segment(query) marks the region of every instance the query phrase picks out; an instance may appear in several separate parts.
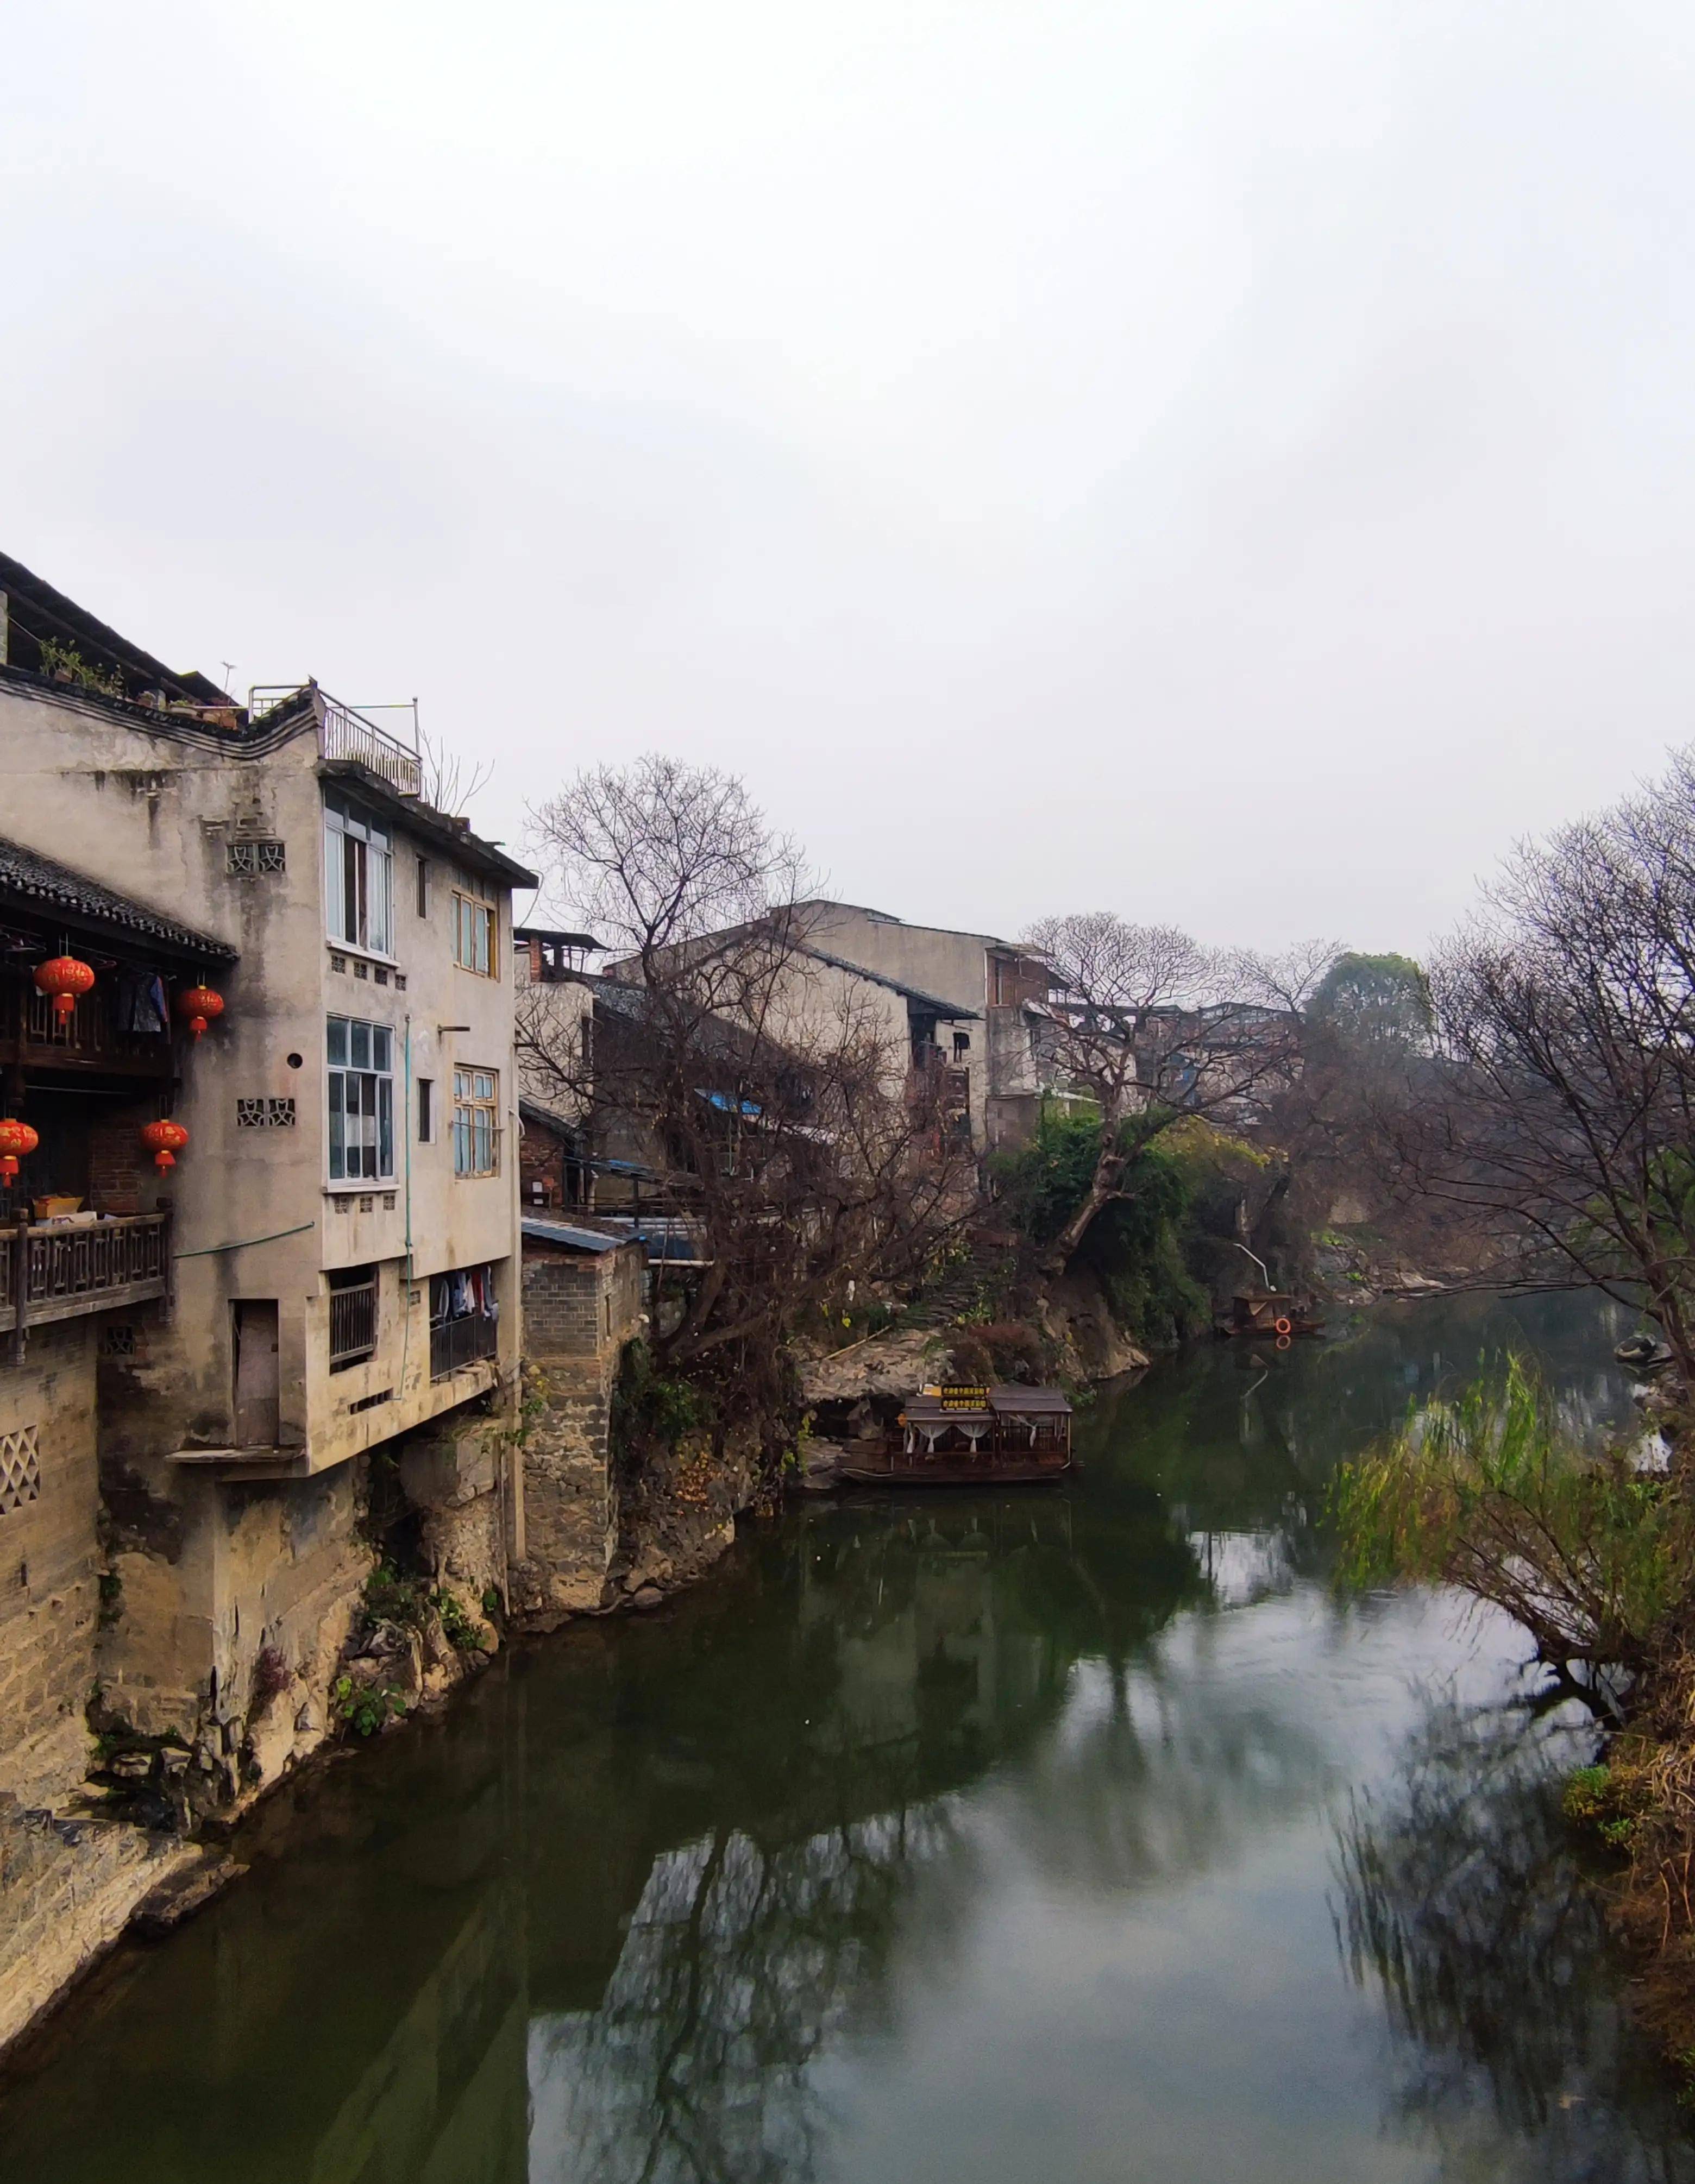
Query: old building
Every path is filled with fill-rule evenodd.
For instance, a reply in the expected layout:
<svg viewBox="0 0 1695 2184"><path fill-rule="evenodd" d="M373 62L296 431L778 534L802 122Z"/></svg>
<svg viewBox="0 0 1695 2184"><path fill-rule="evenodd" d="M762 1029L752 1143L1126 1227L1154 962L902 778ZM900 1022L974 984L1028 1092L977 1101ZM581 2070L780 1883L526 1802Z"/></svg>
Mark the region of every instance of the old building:
<svg viewBox="0 0 1695 2184"><path fill-rule="evenodd" d="M1046 967L1032 950L995 936L910 923L882 911L822 899L799 906L806 952L866 978L884 980L910 998L914 1072L933 1072L957 1085L973 1144L980 1155L1018 1145L1029 1136L1044 1097L1057 1089L1045 1005L1049 983Z"/></svg>
<svg viewBox="0 0 1695 2184"><path fill-rule="evenodd" d="M212 1797L254 1787L325 1733L326 1686L371 1559L368 1484L374 1457L425 1497L416 1516L435 1566L476 1598L522 1545L512 1435L521 1319L510 891L532 876L424 799L416 754L310 682L270 693L248 710L197 675L176 675L14 562L0 558L0 1112L36 1136L0 1214L0 1786L39 1792L72 1757L92 1685L104 1719L184 1742ZM83 967L58 1007L36 974L61 956Z"/></svg>

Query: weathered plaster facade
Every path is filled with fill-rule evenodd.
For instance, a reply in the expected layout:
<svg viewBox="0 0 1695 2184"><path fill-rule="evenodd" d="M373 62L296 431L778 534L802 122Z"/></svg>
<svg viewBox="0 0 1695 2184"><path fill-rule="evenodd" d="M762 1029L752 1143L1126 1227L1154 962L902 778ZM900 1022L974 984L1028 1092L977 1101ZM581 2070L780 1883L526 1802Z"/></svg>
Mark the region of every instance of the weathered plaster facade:
<svg viewBox="0 0 1695 2184"><path fill-rule="evenodd" d="M105 1716L191 1741L206 1771L253 1785L252 1720L290 1702L298 1732L267 1737L260 1775L324 1733L324 1689L372 1558L360 1525L368 1454L449 1424L454 1439L511 1410L520 1343L510 886L523 871L420 800L410 755L306 685L254 726L217 709L161 710L0 666L0 736L8 787L0 833L236 950L216 979L226 1008L198 1041L176 1028L172 1067L151 1098L190 1134L168 1178L154 1173L135 1137L149 1102L114 1108L106 1149L90 1153L86 1187L102 1212L171 1212L170 1298L27 1334L19 1364L14 1339L0 1334L0 1416L36 1435L40 1498L0 1518L0 1708L16 1752L77 1715L98 1674ZM511 1435L495 1432L488 1457L454 1474L445 1533L484 1535L481 1550L451 1549L493 1584L520 1510ZM381 1091L366 1173L335 1173L332 1108ZM330 809L355 815L360 856L361 929L331 901L354 883ZM331 1036L336 1022L379 1028L350 1056L373 1062L344 1094ZM477 1307L451 1340L438 1328L448 1277L471 1277L451 1290ZM474 1152L468 1120L456 1150L455 1083L481 1103ZM38 1112L62 1095L46 1076L20 1087ZM470 945L468 903L483 921Z"/></svg>

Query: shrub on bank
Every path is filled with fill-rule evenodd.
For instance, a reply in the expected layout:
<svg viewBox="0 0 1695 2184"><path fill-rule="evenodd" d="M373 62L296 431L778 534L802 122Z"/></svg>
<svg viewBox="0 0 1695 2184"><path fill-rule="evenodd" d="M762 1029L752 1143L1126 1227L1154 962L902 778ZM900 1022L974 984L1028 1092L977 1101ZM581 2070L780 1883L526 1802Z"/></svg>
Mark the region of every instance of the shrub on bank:
<svg viewBox="0 0 1695 2184"><path fill-rule="evenodd" d="M1506 1610L1532 1635L1540 1658L1558 1669L1642 1671L1653 1657L1670 1616L1695 1591L1695 1522L1688 1497L1665 1477L1637 1472L1620 1449L1590 1454L1565 1433L1547 1392L1519 1359L1499 1373L1416 1413L1398 1433L1336 1474L1329 1504L1340 1547L1339 1582L1354 1591L1401 1579L1454 1585Z"/></svg>

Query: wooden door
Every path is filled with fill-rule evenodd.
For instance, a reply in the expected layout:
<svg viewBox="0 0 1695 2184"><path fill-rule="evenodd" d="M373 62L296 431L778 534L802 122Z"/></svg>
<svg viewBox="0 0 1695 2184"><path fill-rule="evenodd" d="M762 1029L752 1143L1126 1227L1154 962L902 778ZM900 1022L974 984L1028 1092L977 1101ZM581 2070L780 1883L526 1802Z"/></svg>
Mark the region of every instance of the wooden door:
<svg viewBox="0 0 1695 2184"><path fill-rule="evenodd" d="M278 1442L280 1384L278 1305L276 1300L239 1300L233 1304L235 1348L235 1441L242 1447L273 1446Z"/></svg>

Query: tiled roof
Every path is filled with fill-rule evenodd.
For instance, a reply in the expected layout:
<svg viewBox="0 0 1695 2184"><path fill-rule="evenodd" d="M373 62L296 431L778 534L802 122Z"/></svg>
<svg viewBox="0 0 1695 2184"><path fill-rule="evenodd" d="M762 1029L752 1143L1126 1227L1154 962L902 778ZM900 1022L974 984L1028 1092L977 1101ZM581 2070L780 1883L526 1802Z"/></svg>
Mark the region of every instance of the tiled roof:
<svg viewBox="0 0 1695 2184"><path fill-rule="evenodd" d="M57 909L75 918L120 928L160 941L183 954L234 961L238 952L233 948L112 890L103 883L22 845L0 837L0 897L22 898L48 910Z"/></svg>

